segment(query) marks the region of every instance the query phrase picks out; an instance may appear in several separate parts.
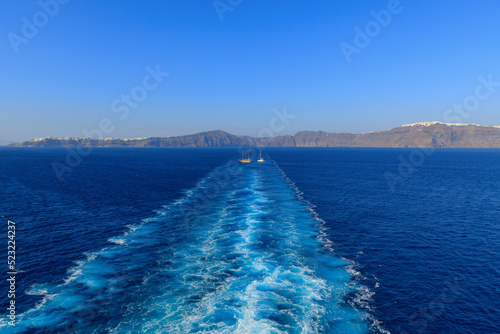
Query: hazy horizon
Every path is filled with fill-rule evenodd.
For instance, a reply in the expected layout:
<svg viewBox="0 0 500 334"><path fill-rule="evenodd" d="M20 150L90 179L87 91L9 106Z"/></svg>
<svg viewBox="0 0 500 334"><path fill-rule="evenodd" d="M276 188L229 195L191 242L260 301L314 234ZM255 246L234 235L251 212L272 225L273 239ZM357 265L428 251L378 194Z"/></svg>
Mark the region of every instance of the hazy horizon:
<svg viewBox="0 0 500 334"><path fill-rule="evenodd" d="M304 129L306 130L301 130L295 133L287 134L288 133L277 134L274 136L266 136L266 133L262 133L261 132L262 136L249 134L243 134L233 133L229 131L222 129L209 129L191 133L187 133L176 135L145 136L133 137L108 137L104 136L103 138L128 139L132 139L154 137L179 137L192 135L204 132L223 131L232 135L243 136L247 136L256 138L263 137L273 137L283 135L294 135L301 131L322 132L337 133L342 131L329 132L331 131ZM0 140L0 146L4 146L11 143L27 141L40 138L83 138L83 136L45 136L43 137L31 138L24 140L16 141ZM394 127L395 128L401 126L418 124L419 123L431 123L436 122L444 124L451 124L447 123L438 121L423 121L425 122L420 122L404 124ZM392 130L393 128L389 129L385 129L362 132L347 132L350 133L355 133L360 134L370 132L378 132ZM461 123L467 125L473 125L491 127L500 127L500 126L496 125L490 125L470 123ZM94 138L99 138L97 137L91 137Z"/></svg>

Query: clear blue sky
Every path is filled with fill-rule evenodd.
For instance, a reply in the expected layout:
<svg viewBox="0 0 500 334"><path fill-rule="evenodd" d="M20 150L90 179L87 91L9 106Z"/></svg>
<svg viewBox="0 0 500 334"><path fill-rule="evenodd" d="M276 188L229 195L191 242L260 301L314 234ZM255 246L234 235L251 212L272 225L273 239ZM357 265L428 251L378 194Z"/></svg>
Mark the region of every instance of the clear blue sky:
<svg viewBox="0 0 500 334"><path fill-rule="evenodd" d="M390 23L373 32L369 45L358 49L348 64L340 47L342 41L354 46L355 26L363 29L373 18L370 11L387 10L389 1L311 0L266 1L262 0L219 0L232 9L224 12L222 21L211 0L130 1L126 0L73 0L61 5L53 17L42 13L38 1L0 0L0 141L15 141L48 136L82 136L82 130L98 128L100 120L109 117L114 127L107 137L134 137L180 135L206 130L222 129L236 134L257 135L260 130L269 126L275 107L297 116L279 134L292 134L301 130L347 131L358 132L387 129L406 123L437 120L443 122L443 113L475 92L479 75L500 81L500 2L496 0L472 1L401 0L398 13L392 14ZM157 67L170 74L121 120L111 107L113 102L142 84L148 66ZM500 126L500 86L462 122ZM40 26L35 34L25 27L24 16L32 25L37 19ZM12 41L14 35L25 39Z"/></svg>

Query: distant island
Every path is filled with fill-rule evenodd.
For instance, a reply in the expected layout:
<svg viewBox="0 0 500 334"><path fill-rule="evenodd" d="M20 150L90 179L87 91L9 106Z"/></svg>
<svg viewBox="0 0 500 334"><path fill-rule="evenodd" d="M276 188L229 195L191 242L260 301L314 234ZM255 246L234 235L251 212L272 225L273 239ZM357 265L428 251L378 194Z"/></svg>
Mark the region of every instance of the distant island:
<svg viewBox="0 0 500 334"><path fill-rule="evenodd" d="M234 135L221 130L203 132L190 135L171 137L153 137L128 139L110 138L99 139L91 138L50 137L9 144L9 147L156 147L367 147L390 148L500 148L500 126L486 126L471 124L432 122L423 122L400 126L390 130L361 133L331 133L320 131L301 131L294 135L286 135L262 138Z"/></svg>

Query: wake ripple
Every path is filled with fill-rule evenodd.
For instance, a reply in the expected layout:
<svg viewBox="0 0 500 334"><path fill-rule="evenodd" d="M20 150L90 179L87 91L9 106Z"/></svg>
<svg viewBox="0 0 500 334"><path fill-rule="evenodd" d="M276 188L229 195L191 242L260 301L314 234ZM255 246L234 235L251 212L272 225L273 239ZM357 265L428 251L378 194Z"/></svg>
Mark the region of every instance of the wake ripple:
<svg viewBox="0 0 500 334"><path fill-rule="evenodd" d="M124 235L108 239L110 244L98 252L87 254L87 259L78 263L68 271L68 276L62 285L34 285L27 293L43 296L43 301L21 316L15 331L98 333L102 332L119 333L147 332L170 333L365 333L369 331L369 315L345 302L347 296L357 291L346 268L349 263L333 256L330 243L322 229L322 223L274 163L268 163L240 166L232 162L215 170L177 201L159 211L156 216L130 228ZM1 332L13 332L2 323Z"/></svg>

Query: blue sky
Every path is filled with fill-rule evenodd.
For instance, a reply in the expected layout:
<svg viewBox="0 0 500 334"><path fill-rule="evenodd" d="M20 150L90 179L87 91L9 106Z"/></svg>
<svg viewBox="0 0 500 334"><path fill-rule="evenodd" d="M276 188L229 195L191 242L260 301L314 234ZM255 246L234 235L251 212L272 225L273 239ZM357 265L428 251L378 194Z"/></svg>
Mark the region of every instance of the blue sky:
<svg viewBox="0 0 500 334"><path fill-rule="evenodd" d="M443 112L475 93L481 75L500 82L500 2L494 0L474 1L401 0L398 5L392 1L310 0L267 1L259 0L218 0L219 14L211 0L128 1L64 0L55 9L53 0L32 1L0 0L0 141L15 141L48 136L83 136L82 131L96 129L104 118L111 121L113 130L107 132L106 137L133 137L178 135L220 129L237 134L256 135L264 128L269 128L276 108L297 116L275 134L292 134L302 130L346 131L358 132L388 129L402 124L423 121L444 121ZM461 120L465 123L500 125L500 87ZM348 62L340 46L345 43L355 47L356 26L365 34L367 25L371 27L368 45L357 48ZM126 115L115 112L123 94L130 95L134 91L139 98ZM150 90L144 90L143 81L148 74L147 67L169 73L152 89L154 81L148 81ZM372 12L389 11L389 24L375 23ZM45 12L40 3L51 4ZM36 33L25 26L34 25Z"/></svg>

